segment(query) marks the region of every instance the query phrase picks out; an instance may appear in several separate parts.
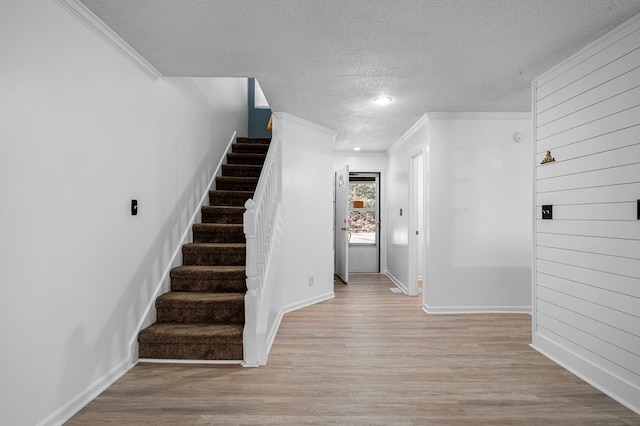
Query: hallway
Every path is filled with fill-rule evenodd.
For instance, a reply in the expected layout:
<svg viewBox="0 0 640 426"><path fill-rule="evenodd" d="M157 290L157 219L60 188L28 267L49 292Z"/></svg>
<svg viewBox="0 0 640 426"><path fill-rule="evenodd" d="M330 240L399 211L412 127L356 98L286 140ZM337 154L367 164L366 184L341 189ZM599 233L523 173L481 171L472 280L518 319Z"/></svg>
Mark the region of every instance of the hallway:
<svg viewBox="0 0 640 426"><path fill-rule="evenodd" d="M336 282L336 298L286 315L274 343L267 366L255 369L232 366L139 364L69 421L68 425L95 424L286 424L483 425L509 424L526 425L555 424L640 424L640 417L536 352L529 347L531 320L528 315L426 315L421 310L420 299L392 293L389 289L393 284L383 275L352 275L348 286Z"/></svg>

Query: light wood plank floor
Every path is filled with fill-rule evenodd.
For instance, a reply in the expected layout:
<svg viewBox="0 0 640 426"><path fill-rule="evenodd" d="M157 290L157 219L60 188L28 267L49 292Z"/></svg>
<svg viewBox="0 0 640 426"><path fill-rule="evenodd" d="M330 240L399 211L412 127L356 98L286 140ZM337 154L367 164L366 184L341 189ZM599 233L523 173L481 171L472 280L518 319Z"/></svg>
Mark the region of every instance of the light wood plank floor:
<svg viewBox="0 0 640 426"><path fill-rule="evenodd" d="M550 361L530 348L530 317L526 315L426 315L421 310L420 299L391 293L392 283L383 275L353 275L350 285L336 284L336 299L285 315L266 367L248 369L237 366L139 364L70 420L68 425L139 424L195 425L252 424L496 425L640 425L640 417Z"/></svg>

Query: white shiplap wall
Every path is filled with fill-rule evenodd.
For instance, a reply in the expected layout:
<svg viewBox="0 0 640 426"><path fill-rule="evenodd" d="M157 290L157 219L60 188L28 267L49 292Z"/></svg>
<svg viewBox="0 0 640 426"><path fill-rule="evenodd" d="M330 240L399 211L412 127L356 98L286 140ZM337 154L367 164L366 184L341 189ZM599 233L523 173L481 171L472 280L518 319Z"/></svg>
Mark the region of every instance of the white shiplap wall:
<svg viewBox="0 0 640 426"><path fill-rule="evenodd" d="M640 414L640 220L636 220L636 204L640 196L640 16L636 16L534 81L533 94L536 169L535 198L536 209L534 253L533 335L532 346ZM553 220L541 220L541 205L553 204ZM548 149L556 162L540 165Z"/></svg>

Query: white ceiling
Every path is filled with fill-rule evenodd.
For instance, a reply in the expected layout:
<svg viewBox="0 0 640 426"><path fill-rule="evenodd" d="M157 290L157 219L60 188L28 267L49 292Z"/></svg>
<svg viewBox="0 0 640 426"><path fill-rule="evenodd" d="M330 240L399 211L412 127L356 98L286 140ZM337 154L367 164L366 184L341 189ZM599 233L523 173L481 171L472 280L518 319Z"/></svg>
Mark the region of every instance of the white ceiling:
<svg viewBox="0 0 640 426"><path fill-rule="evenodd" d="M261 0L80 0L162 73L167 76L257 77L274 111L283 111L339 131L336 150L347 150L360 145L364 151L384 151L398 139L426 112L530 112L530 82L537 76L604 33L640 11L640 0ZM371 100L378 94L389 94L395 101L386 107L375 106Z"/></svg>

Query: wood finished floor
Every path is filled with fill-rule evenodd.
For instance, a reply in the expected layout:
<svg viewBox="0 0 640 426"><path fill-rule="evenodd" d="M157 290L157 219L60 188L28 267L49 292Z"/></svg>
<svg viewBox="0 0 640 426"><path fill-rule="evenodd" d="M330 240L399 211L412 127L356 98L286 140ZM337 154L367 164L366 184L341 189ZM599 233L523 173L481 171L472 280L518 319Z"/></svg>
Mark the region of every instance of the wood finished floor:
<svg viewBox="0 0 640 426"><path fill-rule="evenodd" d="M393 284L383 275L352 275L350 285L336 284L336 299L285 315L265 368L244 368L237 366L139 364L72 418L68 425L238 425L260 424L467 425L640 425L640 417L547 359L530 348L530 317L526 315L426 315L421 310L420 299L392 293L389 289Z"/></svg>

